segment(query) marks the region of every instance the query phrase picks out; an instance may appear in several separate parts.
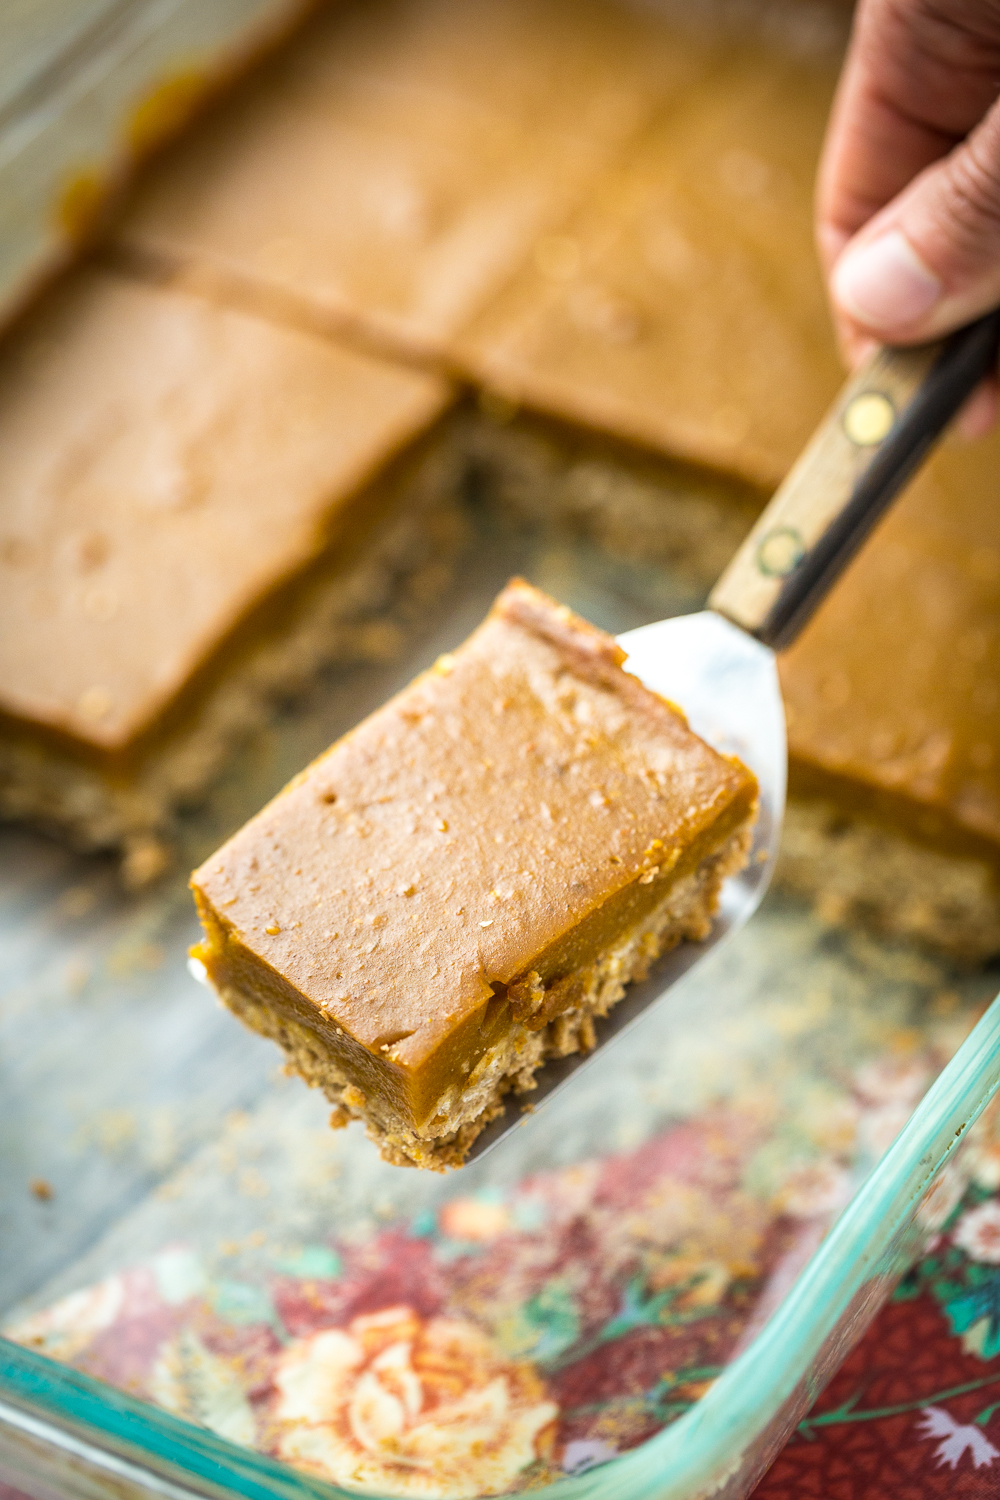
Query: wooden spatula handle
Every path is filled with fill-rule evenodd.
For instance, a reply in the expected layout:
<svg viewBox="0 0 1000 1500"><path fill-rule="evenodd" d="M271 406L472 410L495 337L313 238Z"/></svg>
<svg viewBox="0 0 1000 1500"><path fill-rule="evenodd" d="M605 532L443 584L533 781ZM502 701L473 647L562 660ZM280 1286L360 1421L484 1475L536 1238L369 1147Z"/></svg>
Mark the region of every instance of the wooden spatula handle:
<svg viewBox="0 0 1000 1500"><path fill-rule="evenodd" d="M889 504L982 377L995 365L1000 337L1000 309L939 342L915 348L880 348L848 383L710 595L709 605L776 650L792 642Z"/></svg>

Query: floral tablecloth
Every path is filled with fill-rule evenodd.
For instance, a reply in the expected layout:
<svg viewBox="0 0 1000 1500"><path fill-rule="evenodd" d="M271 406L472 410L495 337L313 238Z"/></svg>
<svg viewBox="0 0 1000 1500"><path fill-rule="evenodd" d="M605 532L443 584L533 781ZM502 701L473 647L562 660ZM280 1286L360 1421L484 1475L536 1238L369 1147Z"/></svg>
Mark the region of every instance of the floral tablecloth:
<svg viewBox="0 0 1000 1500"><path fill-rule="evenodd" d="M370 1492L443 1500L529 1489L612 1460L689 1410L777 1304L851 1191L859 1141L883 1150L925 1086L933 1060L916 1053L864 1066L822 1116L811 1109L812 1137L781 1146L765 1105L718 1108L664 1127L635 1147L465 1196L460 1185L432 1209L314 1242L259 1249L254 1275L238 1275L191 1244L168 1244L151 1257L15 1319L6 1335L221 1434L316 1474ZM966 1145L965 1195L942 1204L937 1239L894 1295L761 1482L754 1500L911 1500L1000 1496L1000 1130L993 1110L986 1131Z"/></svg>
<svg viewBox="0 0 1000 1500"><path fill-rule="evenodd" d="M981 1184L974 1185L936 1244L900 1286L754 1492L753 1500L864 1500L993 1500L1000 1495L1000 1200Z"/></svg>

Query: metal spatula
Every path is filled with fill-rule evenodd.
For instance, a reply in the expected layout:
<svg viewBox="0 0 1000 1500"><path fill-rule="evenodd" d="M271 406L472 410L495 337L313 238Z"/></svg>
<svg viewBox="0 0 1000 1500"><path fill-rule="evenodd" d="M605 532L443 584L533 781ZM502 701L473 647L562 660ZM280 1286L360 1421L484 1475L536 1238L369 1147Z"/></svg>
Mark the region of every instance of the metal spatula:
<svg viewBox="0 0 1000 1500"><path fill-rule="evenodd" d="M618 638L629 657L625 666L653 690L682 706L693 729L719 750L738 755L754 772L760 785L760 809L750 861L743 872L726 882L714 928L705 942L678 945L597 1024L598 1049L633 1024L637 1017L751 916L767 889L775 863L785 803L787 756L784 715L774 652L791 643L891 502L976 385L995 364L1000 340L999 310L938 343L912 348L881 348L848 383L713 590L708 611L644 626ZM533 1111L596 1055L592 1051L551 1062L537 1074L537 1088L527 1096L510 1096L506 1111L483 1132L470 1150L469 1160L483 1154L522 1122L525 1102Z"/></svg>

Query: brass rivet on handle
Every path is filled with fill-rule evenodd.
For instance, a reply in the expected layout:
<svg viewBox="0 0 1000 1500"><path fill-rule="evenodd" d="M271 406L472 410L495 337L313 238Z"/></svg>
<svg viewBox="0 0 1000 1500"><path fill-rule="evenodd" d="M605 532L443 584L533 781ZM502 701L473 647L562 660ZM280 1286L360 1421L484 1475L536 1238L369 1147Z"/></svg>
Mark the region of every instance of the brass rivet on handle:
<svg viewBox="0 0 1000 1500"><path fill-rule="evenodd" d="M806 552L805 540L797 529L786 525L774 529L766 534L758 545L756 559L758 570L769 577L786 577L796 568Z"/></svg>
<svg viewBox="0 0 1000 1500"><path fill-rule="evenodd" d="M856 446L868 447L880 444L888 434L895 420L895 408L890 398L882 392L866 391L855 396L843 412L842 424L846 435Z"/></svg>

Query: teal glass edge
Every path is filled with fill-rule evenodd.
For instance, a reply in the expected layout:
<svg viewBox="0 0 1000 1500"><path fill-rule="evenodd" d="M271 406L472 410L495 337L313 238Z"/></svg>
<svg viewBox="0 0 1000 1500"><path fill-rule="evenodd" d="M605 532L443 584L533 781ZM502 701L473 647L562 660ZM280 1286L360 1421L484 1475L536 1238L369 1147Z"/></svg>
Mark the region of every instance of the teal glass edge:
<svg viewBox="0 0 1000 1500"><path fill-rule="evenodd" d="M952 1160L971 1126L1000 1086L1000 1000L998 996L928 1092L899 1136L840 1216L768 1323L690 1412L641 1447L579 1477L560 1481L543 1491L555 1500L691 1500L699 1496L741 1495L764 1468L834 1368L870 1320L919 1247L918 1207L938 1173ZM278 1494L289 1500L348 1500L352 1494L187 1423L45 1357L0 1339L0 1400L34 1419L36 1434L48 1426L55 1444L64 1431L92 1447L198 1493L227 1492L257 1500Z"/></svg>

